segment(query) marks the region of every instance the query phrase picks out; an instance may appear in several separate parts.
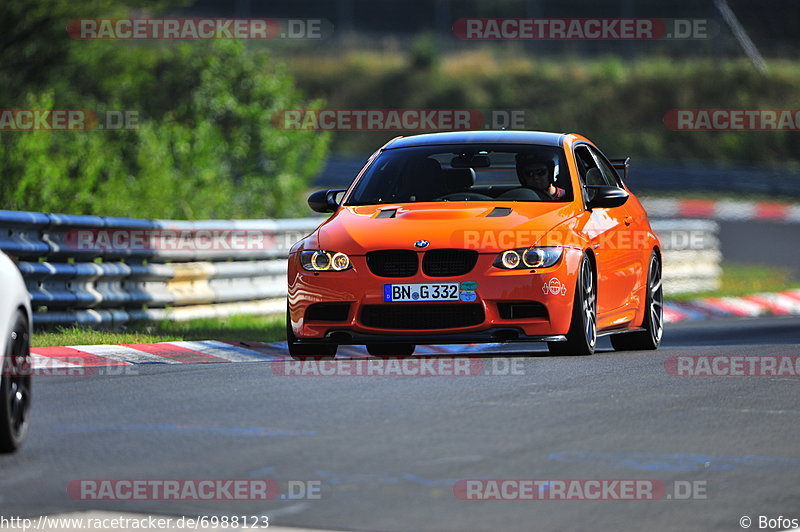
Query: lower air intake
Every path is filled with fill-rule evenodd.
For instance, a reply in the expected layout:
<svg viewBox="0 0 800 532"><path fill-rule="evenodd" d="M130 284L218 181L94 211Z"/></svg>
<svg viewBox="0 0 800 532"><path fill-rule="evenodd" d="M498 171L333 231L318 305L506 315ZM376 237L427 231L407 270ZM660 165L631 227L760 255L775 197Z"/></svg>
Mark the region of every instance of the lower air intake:
<svg viewBox="0 0 800 532"><path fill-rule="evenodd" d="M483 322L485 318L482 305L478 304L406 304L398 303L383 305L367 305L363 307L361 315L361 322L364 326L377 328L397 330L416 330L445 329L467 327L477 325Z"/></svg>

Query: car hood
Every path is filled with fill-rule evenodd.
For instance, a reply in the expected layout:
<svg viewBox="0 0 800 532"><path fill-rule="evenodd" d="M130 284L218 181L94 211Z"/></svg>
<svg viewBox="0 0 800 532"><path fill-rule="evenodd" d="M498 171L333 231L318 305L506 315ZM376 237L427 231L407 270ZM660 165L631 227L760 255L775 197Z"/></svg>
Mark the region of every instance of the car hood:
<svg viewBox="0 0 800 532"><path fill-rule="evenodd" d="M414 243L425 240L430 244L422 249L439 249L448 248L473 249L483 252L498 252L508 249L533 245L548 231L576 214L575 208L571 203L469 202L452 202L443 203L390 204L344 207L319 228L319 248L355 255L362 255L369 251L383 249L417 249Z"/></svg>

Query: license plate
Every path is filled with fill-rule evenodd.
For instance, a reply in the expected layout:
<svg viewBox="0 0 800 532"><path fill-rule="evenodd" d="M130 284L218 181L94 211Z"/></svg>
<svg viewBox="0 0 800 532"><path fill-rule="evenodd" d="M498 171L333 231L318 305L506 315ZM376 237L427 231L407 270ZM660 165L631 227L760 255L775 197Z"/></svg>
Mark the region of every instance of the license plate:
<svg viewBox="0 0 800 532"><path fill-rule="evenodd" d="M459 301L460 297L460 290L459 283L415 283L411 284L384 284L384 302L390 302L444 301Z"/></svg>

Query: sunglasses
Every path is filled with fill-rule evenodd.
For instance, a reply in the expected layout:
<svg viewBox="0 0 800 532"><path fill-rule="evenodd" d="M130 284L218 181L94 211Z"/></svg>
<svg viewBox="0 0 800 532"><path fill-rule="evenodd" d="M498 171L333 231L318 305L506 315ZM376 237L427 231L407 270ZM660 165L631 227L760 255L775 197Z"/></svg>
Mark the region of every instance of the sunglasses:
<svg viewBox="0 0 800 532"><path fill-rule="evenodd" d="M537 168L535 169L527 169L523 170L523 175L530 177L540 177L548 175L548 170L545 168Z"/></svg>

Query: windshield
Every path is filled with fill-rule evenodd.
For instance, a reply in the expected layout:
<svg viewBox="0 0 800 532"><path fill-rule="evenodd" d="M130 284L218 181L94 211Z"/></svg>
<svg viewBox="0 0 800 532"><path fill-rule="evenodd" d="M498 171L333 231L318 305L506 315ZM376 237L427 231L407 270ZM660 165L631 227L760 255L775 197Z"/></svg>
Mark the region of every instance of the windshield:
<svg viewBox="0 0 800 532"><path fill-rule="evenodd" d="M374 160L347 199L345 206L396 203L462 201L499 201L564 202L572 200L572 189L563 149L559 147L532 145L460 145L416 147L386 150Z"/></svg>

